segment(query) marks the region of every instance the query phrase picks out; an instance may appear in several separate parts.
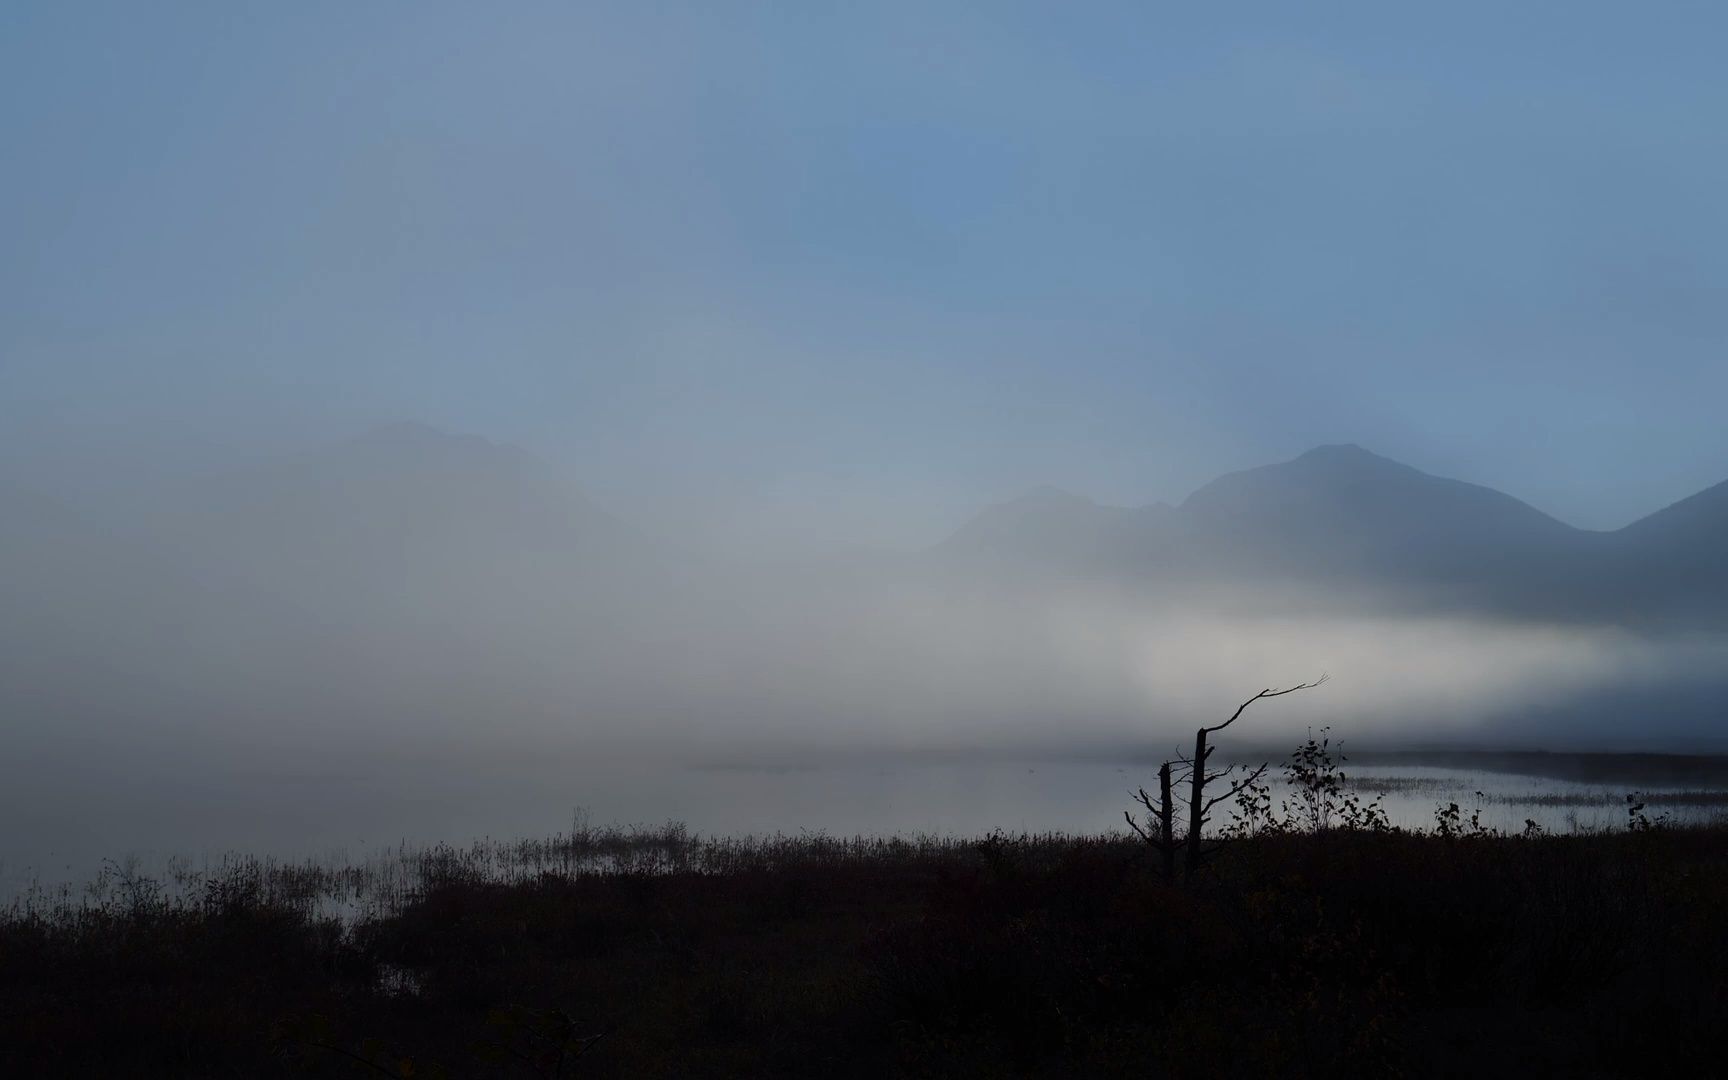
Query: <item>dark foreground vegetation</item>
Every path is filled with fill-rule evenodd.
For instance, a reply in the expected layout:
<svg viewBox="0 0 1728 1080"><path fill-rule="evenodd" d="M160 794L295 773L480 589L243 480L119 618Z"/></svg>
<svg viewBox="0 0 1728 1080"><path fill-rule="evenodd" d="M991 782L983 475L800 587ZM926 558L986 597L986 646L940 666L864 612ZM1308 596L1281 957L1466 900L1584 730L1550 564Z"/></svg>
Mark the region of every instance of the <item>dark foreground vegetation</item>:
<svg viewBox="0 0 1728 1080"><path fill-rule="evenodd" d="M95 903L18 905L0 924L0 1076L420 1076L480 1077L995 1076L1719 1075L1728 1011L1728 828L1652 829L1574 836L1427 835L1356 829L1262 833L1226 845L1187 883L1166 881L1144 844L1130 837L991 836L981 840L694 840L677 829L630 833L582 830L554 841L419 853L398 901L369 916L321 915L313 899L344 884L310 870L237 862L173 887L119 873Z"/></svg>

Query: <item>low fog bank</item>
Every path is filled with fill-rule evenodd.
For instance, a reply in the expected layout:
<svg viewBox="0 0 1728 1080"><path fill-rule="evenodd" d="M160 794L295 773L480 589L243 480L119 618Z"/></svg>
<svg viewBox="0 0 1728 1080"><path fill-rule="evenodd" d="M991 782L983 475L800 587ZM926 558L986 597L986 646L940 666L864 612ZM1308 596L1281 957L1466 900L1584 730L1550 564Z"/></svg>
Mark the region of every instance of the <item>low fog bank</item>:
<svg viewBox="0 0 1728 1080"><path fill-rule="evenodd" d="M610 820L688 819L714 829L991 827L1108 827L1128 772L1167 756L1258 688L1332 675L1325 688L1257 706L1226 742L1279 755L1323 724L1360 750L1435 747L1712 751L1726 749L1721 718L1728 682L1728 636L1478 614L1423 602L1424 592L1353 583L1181 580L1146 583L956 561L953 550L892 555L813 553L796 560L735 562L686 537L649 536L583 498L565 479L518 451L417 429L380 435L192 489L131 494L125 512L14 489L0 524L0 707L7 719L7 753L0 765L0 810L11 824L0 862L40 868L72 852L241 848L318 852L320 847L548 830L582 804ZM1030 772L1066 761L1084 774L1048 786ZM770 791L751 777L778 771Z"/></svg>
<svg viewBox="0 0 1728 1080"><path fill-rule="evenodd" d="M822 555L764 565L725 560L682 537L650 537L587 501L562 477L515 449L409 427L150 501L134 497L125 515L71 508L48 493L14 494L0 544L4 696L15 754L67 767L111 755L135 765L156 758L227 769L262 760L427 754L461 760L565 753L703 762L799 761L830 754L1028 754L1097 756L1153 754L1256 689L1331 674L1328 687L1266 708L1241 735L1283 741L1326 723L1362 744L1714 749L1722 745L1718 692L1728 680L1728 637L1704 632L1641 632L1598 622L1493 616L1423 603L1424 592L1359 582L1168 581L1152 586L954 560L954 553Z"/></svg>

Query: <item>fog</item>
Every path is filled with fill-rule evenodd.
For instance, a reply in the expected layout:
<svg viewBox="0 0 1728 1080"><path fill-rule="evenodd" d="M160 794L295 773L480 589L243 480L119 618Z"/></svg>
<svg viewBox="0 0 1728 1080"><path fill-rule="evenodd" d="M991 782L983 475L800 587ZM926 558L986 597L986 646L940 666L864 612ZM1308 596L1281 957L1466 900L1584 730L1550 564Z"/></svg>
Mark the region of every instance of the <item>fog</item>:
<svg viewBox="0 0 1728 1080"><path fill-rule="evenodd" d="M1357 745L1709 749L1720 745L1728 606L1728 454L1722 139L1718 12L1654 20L1601 4L1507 18L1498 6L1363 10L1319 23L1271 4L1245 12L863 6L790 13L626 4L526 5L508 17L432 0L363 10L27 5L0 15L0 453L0 810L10 822L0 860L71 849L344 842L554 826L577 804L603 818L687 815L720 828L974 826L1016 812L952 777L914 795L859 781L851 811L813 786L711 787L740 769L889 768L884 763L1146 763L1259 687L1331 675L1327 686L1258 709L1232 738L1276 751L1326 723ZM1050 804L1027 824L1096 822Z"/></svg>
<svg viewBox="0 0 1728 1080"><path fill-rule="evenodd" d="M1214 576L1161 589L914 552L807 551L795 556L739 560L636 528L582 498L574 481L513 447L416 428L392 428L162 498L151 513L104 519L99 505L73 511L47 497L18 515L6 562L17 732L28 742L78 731L98 740L169 739L240 746L441 739L489 746L598 745L686 755L1020 746L1076 753L1156 744L1229 706L1241 692L1330 672L1335 682L1263 719L1285 734L1328 719L1381 739L1472 738L1495 742L1613 740L1611 729L1556 726L1549 714L1611 690L1682 686L1714 670L1720 655L1711 635L1642 634L1605 622L1496 617L1422 610L1422 600L1367 585L1242 584ZM1685 735L1685 718L1638 734Z"/></svg>
<svg viewBox="0 0 1728 1080"><path fill-rule="evenodd" d="M1261 705L1231 735L1240 745L1280 752L1320 725L1362 747L1718 748L1716 700L1728 642L1704 630L1631 629L1605 620L1474 615L1424 600L1433 590L1202 578L1132 580L977 558L948 544L915 551L818 550L743 560L624 521L580 494L577 479L517 448L413 425L390 427L212 478L202 475L118 502L13 490L1 563L8 747L3 788L15 866L134 848L289 847L555 827L578 805L610 820L688 815L717 827L983 827L982 812L1004 812L969 766L1082 763L1143 770L1257 689L1330 674L1324 688ZM911 806L887 772L786 780L787 770L961 768ZM1022 801L1027 826L1107 823Z"/></svg>

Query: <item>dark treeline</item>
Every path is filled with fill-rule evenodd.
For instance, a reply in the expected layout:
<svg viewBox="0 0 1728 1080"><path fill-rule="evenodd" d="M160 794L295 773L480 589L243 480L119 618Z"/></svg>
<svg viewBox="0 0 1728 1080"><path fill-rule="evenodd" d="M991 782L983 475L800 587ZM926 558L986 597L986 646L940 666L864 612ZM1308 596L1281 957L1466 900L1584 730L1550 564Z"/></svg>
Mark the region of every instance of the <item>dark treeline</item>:
<svg viewBox="0 0 1728 1080"><path fill-rule="evenodd" d="M981 840L697 840L674 828L652 833L582 830L551 842L417 854L413 886L369 915L322 915L306 898L324 884L255 863L234 862L176 897L152 880L120 874L97 902L16 906L0 923L0 1074L11 1076L924 1076L1707 1075L1719 1069L1728 1004L1728 829L1655 827L1633 815L1632 829L1583 835L1494 836L1454 820L1442 835L1354 829L1258 832L1222 847L1189 882L1168 883L1143 843L1131 837L989 836Z"/></svg>

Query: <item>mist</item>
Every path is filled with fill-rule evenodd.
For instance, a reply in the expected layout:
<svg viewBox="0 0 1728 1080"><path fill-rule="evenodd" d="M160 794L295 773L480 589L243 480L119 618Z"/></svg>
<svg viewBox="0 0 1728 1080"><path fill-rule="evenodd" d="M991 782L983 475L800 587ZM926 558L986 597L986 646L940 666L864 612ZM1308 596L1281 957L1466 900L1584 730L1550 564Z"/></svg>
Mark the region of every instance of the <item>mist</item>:
<svg viewBox="0 0 1728 1080"><path fill-rule="evenodd" d="M196 475L112 501L36 488L12 491L0 567L5 593L6 812L38 823L26 863L124 848L353 844L555 826L576 806L613 820L683 815L720 827L986 825L1001 803L966 786L904 818L891 781L845 789L858 769L1095 762L1139 771L1258 689L1330 674L1326 687L1261 711L1233 734L1242 746L1280 754L1323 725L1361 748L1720 749L1717 704L1728 641L1706 627L1492 613L1442 601L1456 589L1330 577L1117 574L1114 566L1008 560L955 539L914 551L806 545L793 555L739 557L700 538L642 528L582 495L579 479L519 448L417 425L395 425L212 476ZM739 788L736 775L814 771L828 779Z"/></svg>
<svg viewBox="0 0 1728 1080"><path fill-rule="evenodd" d="M1727 6L1600 3L1071 5L882 0L854 5L412 0L259 4L14 1L0 13L0 1075L1094 1076L1713 1075L1728 935L1728 243Z"/></svg>
<svg viewBox="0 0 1728 1080"><path fill-rule="evenodd" d="M904 762L1148 763L1257 689L1331 675L1325 688L1260 711L1233 737L1274 754L1323 725L1361 746L1704 750L1721 747L1728 519L1723 217L1718 14L1659 21L1592 4L1509 19L1497 8L1357 12L1321 26L1271 6L1243 13L869 7L779 16L629 5L525 6L506 20L432 2L349 12L30 7L0 15L0 129L13 151L0 187L0 611L1 809L50 849L343 841L544 828L581 804L603 818L684 816L722 828L899 827L907 799L860 782L853 810L691 779ZM958 781L928 797L931 827L993 824Z"/></svg>
<svg viewBox="0 0 1728 1080"><path fill-rule="evenodd" d="M1613 624L1426 611L1406 593L1366 585L1236 582L1214 575L1161 589L988 563L961 565L952 552L805 548L795 556L736 558L686 537L652 535L583 498L574 479L510 446L403 425L159 496L152 511L57 503L50 492L18 516L7 554L15 709L122 743L146 731L189 744L323 741L470 740L478 744L633 747L692 759L745 746L788 751L1014 745L1080 753L1156 742L1193 727L1245 690L1328 672L1336 680L1326 694L1287 709L1286 731L1330 716L1378 738L1467 736L1503 742L1611 737L1588 727L1554 731L1544 715L1615 687L1687 685L1719 661L1711 635L1641 634Z"/></svg>

